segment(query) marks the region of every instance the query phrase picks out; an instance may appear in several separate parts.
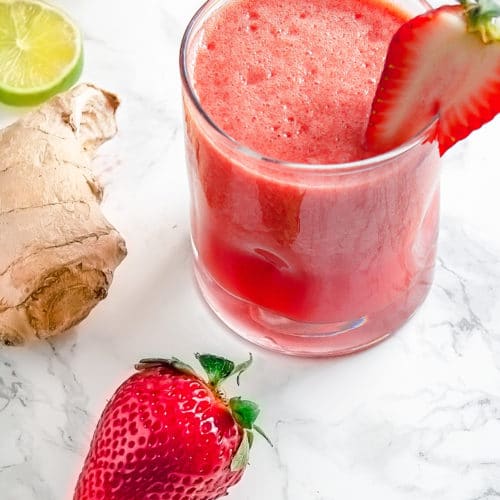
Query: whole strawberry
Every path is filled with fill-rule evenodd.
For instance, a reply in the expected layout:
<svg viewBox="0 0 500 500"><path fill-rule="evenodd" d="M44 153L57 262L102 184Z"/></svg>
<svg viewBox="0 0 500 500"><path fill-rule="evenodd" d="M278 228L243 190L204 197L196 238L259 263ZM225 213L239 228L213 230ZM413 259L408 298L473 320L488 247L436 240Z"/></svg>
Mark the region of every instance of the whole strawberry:
<svg viewBox="0 0 500 500"><path fill-rule="evenodd" d="M208 383L203 380L188 366L176 359L142 359L136 367L138 371L121 385L108 403L96 428L89 452L75 490L74 500L213 500L226 494L228 488L240 480L248 460L248 454L253 437L252 430L263 433L254 423L260 411L254 403L236 398L226 401L219 389L220 384L231 375L240 375L250 364L252 359L237 366L231 361L212 355L196 355L208 376Z"/></svg>

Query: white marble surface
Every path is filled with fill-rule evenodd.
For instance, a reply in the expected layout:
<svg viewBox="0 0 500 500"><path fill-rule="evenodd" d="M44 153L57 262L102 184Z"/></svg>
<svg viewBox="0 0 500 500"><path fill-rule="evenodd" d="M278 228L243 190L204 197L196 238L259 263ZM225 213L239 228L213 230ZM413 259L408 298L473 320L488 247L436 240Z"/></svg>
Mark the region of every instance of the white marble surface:
<svg viewBox="0 0 500 500"><path fill-rule="evenodd" d="M254 349L256 367L243 379L242 394L262 403L262 423L276 444L273 450L260 440L254 450L252 463L242 482L229 493L232 500L492 500L500 498L500 249L499 212L500 156L499 147L500 123L498 119L445 155L442 188L442 223L436 281L425 305L400 332L372 350L345 358L321 361L292 359ZM224 329L203 304L193 282L188 237L188 193L184 162L177 51L183 28L201 0L143 0L60 0L85 31L87 60L83 80L92 81L120 94L119 135L102 149L96 164L107 187L104 210L128 241L129 255L118 271L109 297L85 323L63 338L29 347L0 349L0 499L5 500L69 500L95 424L108 396L131 371L134 362L143 355L174 355L191 361L193 351L210 351L242 360L251 348ZM19 116L19 111L0 108L1 126Z"/></svg>

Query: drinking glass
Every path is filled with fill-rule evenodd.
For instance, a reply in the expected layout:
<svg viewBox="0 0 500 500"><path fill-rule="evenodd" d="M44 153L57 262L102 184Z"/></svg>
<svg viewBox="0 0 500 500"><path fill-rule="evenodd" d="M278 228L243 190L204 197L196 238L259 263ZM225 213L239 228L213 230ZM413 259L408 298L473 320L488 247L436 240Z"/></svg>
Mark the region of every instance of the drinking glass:
<svg viewBox="0 0 500 500"><path fill-rule="evenodd" d="M289 354L307 356L329 356L345 354L371 346L390 335L408 320L425 298L432 283L439 223L439 183L440 157L435 139L436 119L404 144L386 153L358 161L339 164L304 164L266 158L233 139L216 125L200 104L193 81L197 49L203 35L204 23L229 0L211 0L201 7L188 26L182 42L180 60L185 118L185 143L191 195L191 230L196 278L204 298L215 314L236 334L263 347ZM401 0L394 3L414 16L430 8L428 4L417 0Z"/></svg>

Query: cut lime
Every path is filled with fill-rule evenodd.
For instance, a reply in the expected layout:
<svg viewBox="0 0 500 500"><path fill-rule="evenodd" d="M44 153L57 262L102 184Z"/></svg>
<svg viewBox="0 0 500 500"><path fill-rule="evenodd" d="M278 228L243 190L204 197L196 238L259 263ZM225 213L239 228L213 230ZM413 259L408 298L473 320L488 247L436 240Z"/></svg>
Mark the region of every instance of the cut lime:
<svg viewBox="0 0 500 500"><path fill-rule="evenodd" d="M63 12L39 0L0 0L0 101L8 104L23 106L35 105L72 86L79 78L83 65L82 39L78 28Z"/></svg>

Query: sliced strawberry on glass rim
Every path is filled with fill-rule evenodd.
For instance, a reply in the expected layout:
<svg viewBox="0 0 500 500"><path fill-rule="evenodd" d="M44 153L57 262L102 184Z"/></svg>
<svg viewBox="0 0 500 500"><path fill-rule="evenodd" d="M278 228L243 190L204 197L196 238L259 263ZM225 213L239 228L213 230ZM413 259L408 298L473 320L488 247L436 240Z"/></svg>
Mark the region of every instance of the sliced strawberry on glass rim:
<svg viewBox="0 0 500 500"><path fill-rule="evenodd" d="M410 20L401 26L391 41L382 75L375 95L366 134L366 146L372 153L383 153L402 144L423 130L437 117L437 138L441 154L487 122L500 112L500 18L500 3L496 0L460 0L461 5L443 6L427 12Z"/></svg>

